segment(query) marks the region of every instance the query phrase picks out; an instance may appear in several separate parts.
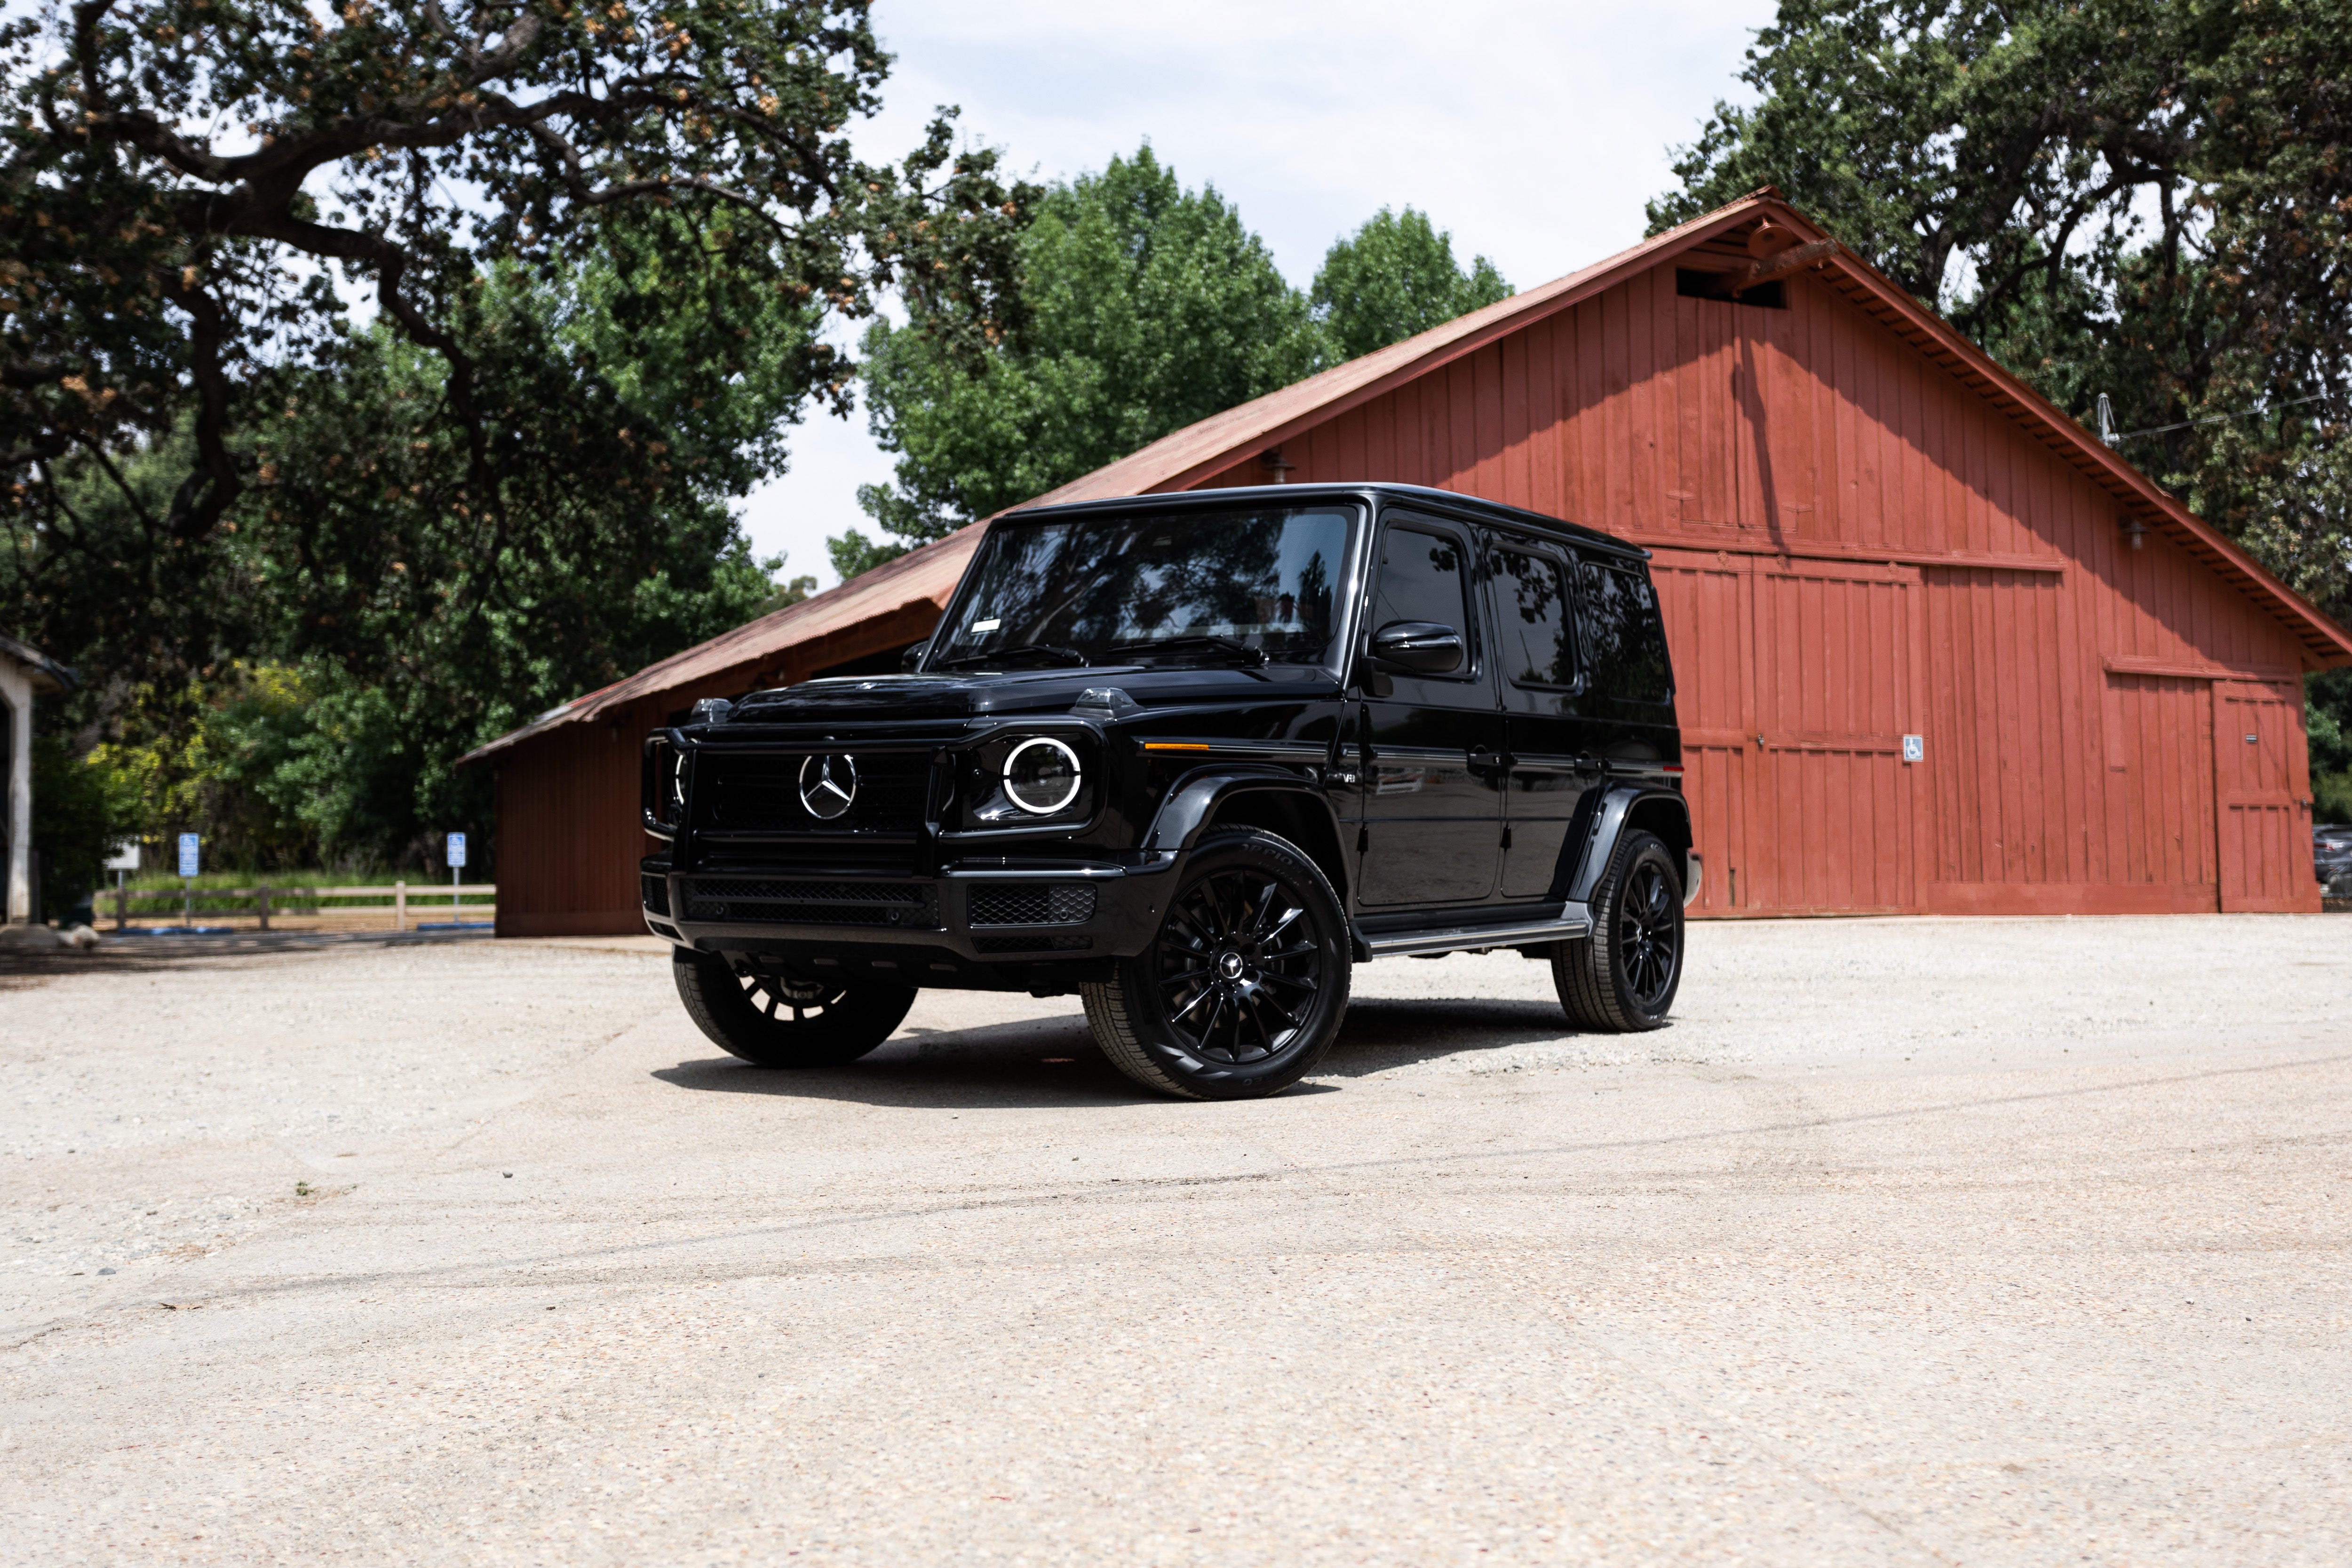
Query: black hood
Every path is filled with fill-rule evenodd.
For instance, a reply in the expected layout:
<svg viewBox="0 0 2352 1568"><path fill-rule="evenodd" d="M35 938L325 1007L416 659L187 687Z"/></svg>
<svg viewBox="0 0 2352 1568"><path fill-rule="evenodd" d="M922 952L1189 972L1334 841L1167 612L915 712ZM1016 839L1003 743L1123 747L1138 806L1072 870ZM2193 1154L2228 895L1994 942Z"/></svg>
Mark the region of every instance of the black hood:
<svg viewBox="0 0 2352 1568"><path fill-rule="evenodd" d="M925 720L983 714L1066 710L1088 689L1117 688L1140 707L1220 701L1248 701L1336 693L1339 682L1326 668L1293 666L1240 668L1219 667L1170 668L1127 665L1005 672L917 674L831 678L751 694L739 700L729 716L730 721L790 723L854 718Z"/></svg>

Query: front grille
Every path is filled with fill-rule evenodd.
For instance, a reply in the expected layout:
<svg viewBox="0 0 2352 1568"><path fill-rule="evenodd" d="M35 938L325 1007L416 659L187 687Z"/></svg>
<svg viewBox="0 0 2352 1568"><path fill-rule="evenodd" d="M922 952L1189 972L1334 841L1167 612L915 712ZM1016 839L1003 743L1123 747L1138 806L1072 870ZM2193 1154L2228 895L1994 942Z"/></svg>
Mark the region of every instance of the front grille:
<svg viewBox="0 0 2352 1568"><path fill-rule="evenodd" d="M975 885L970 896L970 923L974 926L1013 926L1080 923L1093 917L1097 889L1087 884Z"/></svg>
<svg viewBox="0 0 2352 1568"><path fill-rule="evenodd" d="M686 882L686 912L688 919L793 924L862 925L936 928L938 922L930 889L921 882L779 880L736 878L694 878Z"/></svg>
<svg viewBox="0 0 2352 1568"><path fill-rule="evenodd" d="M841 816L825 819L810 811L801 795L803 754L732 754L715 745L698 753L695 826L722 830L814 834L916 833L922 826L932 773L928 756L919 753L857 753L845 750L856 769L856 790Z"/></svg>
<svg viewBox="0 0 2352 1568"><path fill-rule="evenodd" d="M641 878L644 907L655 913L667 915L670 911L669 907L667 878L645 873Z"/></svg>
<svg viewBox="0 0 2352 1568"><path fill-rule="evenodd" d="M978 937L973 940L975 951L984 953L1004 953L1043 952L1084 952L1092 949L1093 939L1086 936L1037 934L1034 935L1007 935Z"/></svg>

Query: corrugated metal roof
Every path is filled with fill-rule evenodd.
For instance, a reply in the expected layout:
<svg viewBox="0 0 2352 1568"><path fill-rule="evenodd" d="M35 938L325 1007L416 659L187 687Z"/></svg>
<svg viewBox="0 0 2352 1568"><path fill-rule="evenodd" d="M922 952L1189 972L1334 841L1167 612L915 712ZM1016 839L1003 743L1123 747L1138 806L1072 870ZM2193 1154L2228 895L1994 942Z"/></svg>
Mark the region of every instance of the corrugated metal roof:
<svg viewBox="0 0 2352 1568"><path fill-rule="evenodd" d="M1183 489L1284 440L1606 289L1622 279L1765 215L1789 226L1801 244L1829 240L1825 231L1768 188L1643 241L1597 263L1190 426L1015 509ZM2352 662L2352 636L1992 359L1884 275L1838 245L1814 265L1921 352L2039 435L2132 510L2270 607L2323 665ZM764 659L793 644L905 606L919 596L944 605L989 519L838 587L746 626L555 710L467 755L469 761L558 725L583 721L627 700Z"/></svg>

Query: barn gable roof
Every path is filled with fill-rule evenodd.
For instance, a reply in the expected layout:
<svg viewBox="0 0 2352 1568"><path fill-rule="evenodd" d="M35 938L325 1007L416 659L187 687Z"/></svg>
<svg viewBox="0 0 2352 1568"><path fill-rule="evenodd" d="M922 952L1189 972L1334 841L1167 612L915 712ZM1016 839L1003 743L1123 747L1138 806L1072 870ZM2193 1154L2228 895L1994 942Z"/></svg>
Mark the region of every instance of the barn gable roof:
<svg viewBox="0 0 2352 1568"><path fill-rule="evenodd" d="M1979 395L2106 490L2127 514L2163 532L2286 625L2316 667L2352 664L2352 636L1938 317L1768 188L1649 238L1591 266L1193 424L1015 509L1187 489L1290 438L1761 217L1787 226L1813 274ZM467 763L551 729L592 719L637 699L758 666L786 647L927 601L943 607L987 524L986 519L803 602L769 615L540 716L530 723L467 754Z"/></svg>
<svg viewBox="0 0 2352 1568"><path fill-rule="evenodd" d="M2164 533L2287 625L2316 666L2352 663L2352 636L2067 416L1769 188L1664 232L1590 267L1190 426L1032 501L1029 506L1186 489L1283 442L1664 262L1764 216L1787 226L1815 275L2105 489L2126 512Z"/></svg>
<svg viewBox="0 0 2352 1568"><path fill-rule="evenodd" d="M764 664L781 651L923 603L944 607L985 527L975 523L877 566L831 590L760 617L638 671L625 679L541 713L530 722L465 754L461 765L496 753L551 730L591 720L652 694L677 689Z"/></svg>

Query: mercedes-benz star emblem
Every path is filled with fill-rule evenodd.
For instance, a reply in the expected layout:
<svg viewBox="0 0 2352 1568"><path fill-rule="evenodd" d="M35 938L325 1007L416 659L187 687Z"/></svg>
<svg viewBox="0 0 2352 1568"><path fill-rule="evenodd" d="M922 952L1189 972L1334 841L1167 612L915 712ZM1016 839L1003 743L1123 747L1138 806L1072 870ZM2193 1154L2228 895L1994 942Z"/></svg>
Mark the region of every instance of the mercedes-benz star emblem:
<svg viewBox="0 0 2352 1568"><path fill-rule="evenodd" d="M854 758L846 754L808 755L800 771L799 795L811 816L828 821L839 818L850 809L857 793L858 778Z"/></svg>

